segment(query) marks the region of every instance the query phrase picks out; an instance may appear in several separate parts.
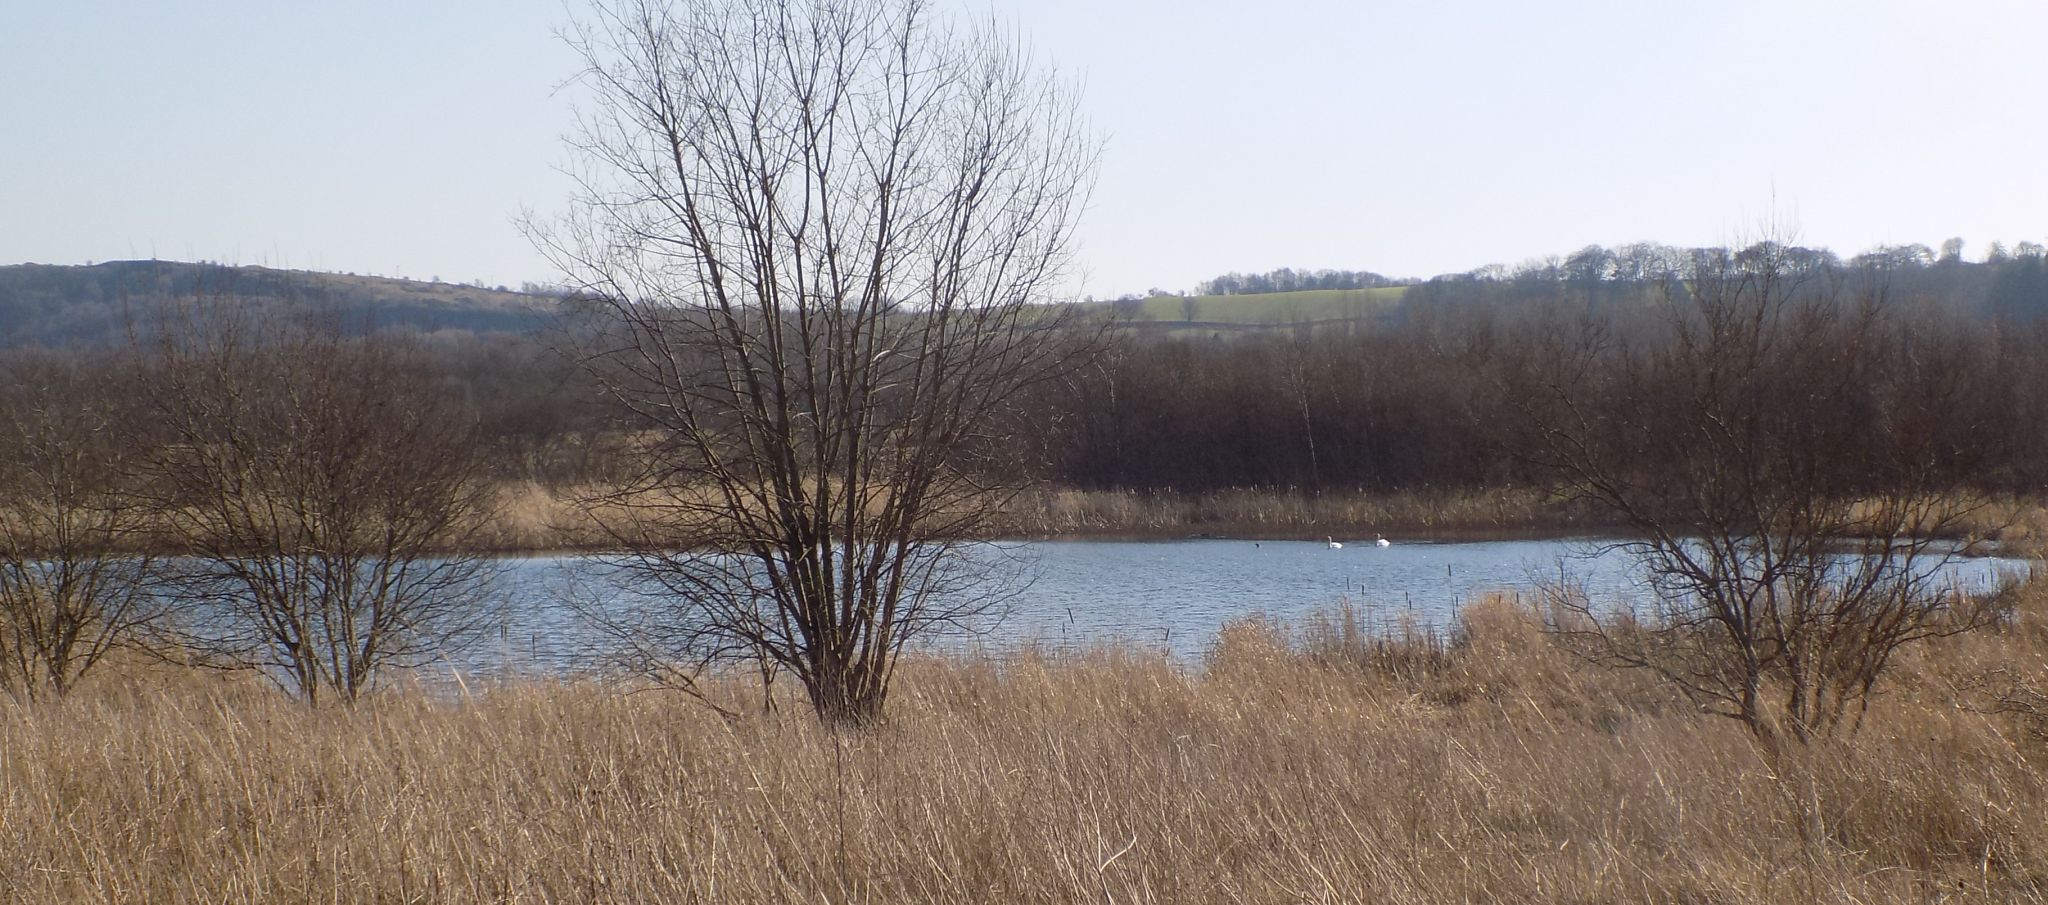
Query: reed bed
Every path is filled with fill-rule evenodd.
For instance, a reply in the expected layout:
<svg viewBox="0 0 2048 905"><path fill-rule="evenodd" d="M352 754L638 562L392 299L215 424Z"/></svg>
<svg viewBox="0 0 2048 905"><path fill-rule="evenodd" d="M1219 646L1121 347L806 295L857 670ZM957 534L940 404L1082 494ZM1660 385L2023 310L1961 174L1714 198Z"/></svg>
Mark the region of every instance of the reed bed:
<svg viewBox="0 0 2048 905"><path fill-rule="evenodd" d="M1333 534L1370 539L1373 532L1392 533L1405 539L1559 534L1591 530L1596 521L1530 492L1511 490L1449 494L1345 495L1312 496L1278 491L1228 491L1209 494L1147 494L1107 491L1050 490L1027 493L1014 500L992 527L996 534L1013 537L1090 536L1182 537L1192 535L1247 537L1306 537ZM577 497L598 494L595 488L552 489L534 482L513 482L498 489L498 513L480 533L476 543L489 552L597 550L614 544L597 526L604 519L623 520L616 506L600 509L595 518L578 508Z"/></svg>
<svg viewBox="0 0 2048 905"><path fill-rule="evenodd" d="M678 696L565 680L451 689L440 683L390 688L353 708L306 708L241 677L125 667L61 703L0 705L0 900L24 902L1700 902L2004 902L2048 900L2048 741L2021 712L1999 712L1980 676L2048 676L2048 608L2036 591L2003 628L1916 649L1859 731L1806 748L1767 749L1732 722L1698 713L1643 676L1592 667L1560 651L1513 600L1484 601L1448 631L1393 638L1361 630L1340 610L1291 626L1253 618L1229 626L1200 664L1115 648L1076 653L917 659L906 666L884 726L850 734L821 729L794 700L729 721ZM755 693L736 679L720 691L743 708Z"/></svg>
<svg viewBox="0 0 2048 905"><path fill-rule="evenodd" d="M1058 489L1032 491L1015 498L993 528L1008 537L1177 537L1306 538L1371 539L1376 532L1404 539L1472 539L1589 534L1626 530L1591 510L1521 487L1447 492L1345 493L1310 494L1283 490L1244 489L1192 494ZM551 488L535 482L510 482L497 489L497 512L474 541L486 552L597 550L614 544L597 526L603 521L622 522L624 513L614 504L589 514L578 507L577 497L599 495L601 488ZM1981 507L1959 527L1972 539L1997 539L2012 553L2032 556L2048 549L2048 507L2033 499L1999 499Z"/></svg>
<svg viewBox="0 0 2048 905"><path fill-rule="evenodd" d="M1020 498L1011 510L1015 532L1027 535L1208 535L1242 537L1309 537L1370 538L1374 533L1440 539L1596 532L1606 524L1587 511L1533 491L1509 488L1457 492L1345 493L1312 494L1277 490L1232 490L1198 494L1060 490L1043 491Z"/></svg>

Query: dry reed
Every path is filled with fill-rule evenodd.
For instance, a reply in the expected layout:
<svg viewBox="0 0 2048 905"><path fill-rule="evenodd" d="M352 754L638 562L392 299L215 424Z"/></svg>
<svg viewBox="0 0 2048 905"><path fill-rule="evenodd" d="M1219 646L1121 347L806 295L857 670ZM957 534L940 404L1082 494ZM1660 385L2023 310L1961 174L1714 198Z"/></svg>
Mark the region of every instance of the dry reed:
<svg viewBox="0 0 2048 905"><path fill-rule="evenodd" d="M857 735L825 731L795 706L728 722L676 696L546 680L471 691L394 688L354 708L307 709L242 679L128 668L55 705L0 705L0 899L24 902L1477 902L2007 902L2048 898L2048 743L2027 735L2021 716L1980 708L1971 678L1995 667L2042 673L2048 642L2038 590L2005 628L1915 649L1861 731L1804 749L1767 751L1735 723L1696 712L1641 675L1593 668L1559 651L1522 610L1501 599L1475 606L1453 631L1390 643L1333 613L1293 628L1253 619L1231 625L1199 666L1116 649L1074 655L920 659L907 665L885 726Z"/></svg>
<svg viewBox="0 0 2048 905"><path fill-rule="evenodd" d="M1036 490L1017 497L999 519L998 532L1007 537L1103 536L1180 537L1195 535L1255 538L1370 538L1376 532L1407 539L1465 539L1605 533L1624 529L1586 509L1526 489L1498 488L1455 492L1353 493L1308 494L1270 490L1238 490L1199 494L1061 490ZM497 488L495 514L474 539L483 552L588 551L615 545L598 524L626 522L616 503L584 511L576 499L604 495L603 487L552 488L535 482L515 480ZM1964 526L1973 538L1995 538L2016 554L2038 553L2048 541L2048 508L2033 500L2006 499L1984 507Z"/></svg>
<svg viewBox="0 0 2048 905"><path fill-rule="evenodd" d="M1410 538L1466 538L1590 532L1604 526L1588 512L1532 491L1507 488L1455 492L1347 493L1310 494L1273 490L1233 490L1198 494L1060 490L1042 491L1020 498L1012 508L1011 519L1015 532L1025 535L1210 535L1241 537L1319 537L1326 534L1369 538L1375 532Z"/></svg>

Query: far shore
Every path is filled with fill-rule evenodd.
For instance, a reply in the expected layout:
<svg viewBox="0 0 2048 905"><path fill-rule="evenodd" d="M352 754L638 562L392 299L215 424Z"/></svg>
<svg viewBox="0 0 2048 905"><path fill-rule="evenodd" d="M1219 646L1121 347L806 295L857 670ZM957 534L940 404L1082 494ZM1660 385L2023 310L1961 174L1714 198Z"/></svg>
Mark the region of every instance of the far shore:
<svg viewBox="0 0 2048 905"><path fill-rule="evenodd" d="M1405 542L1493 541L1620 535L1625 527L1579 506L1548 500L1533 492L1514 489L1443 493L1309 495L1285 491L1237 490L1195 494L1046 489L1019 496L987 536L993 540L1161 540L1212 539L1336 541L1371 544L1378 535ZM502 491L502 515L480 536L482 553L593 553L616 548L576 507L575 492L520 483Z"/></svg>
<svg viewBox="0 0 2048 905"><path fill-rule="evenodd" d="M1018 543L1070 542L1081 543L1226 541L1323 544L1327 536L1346 546L1371 547L1376 539L1373 534L1351 533L1309 534L1271 530L1258 530L1192 532L1158 528L1118 530L1081 530L1050 533L1004 533L982 539L993 544ZM1458 530L1378 532L1393 542L1403 545L1563 540L1621 540L1628 536L1620 526L1579 530L1544 527ZM600 556L624 552L621 547L600 544L511 547L486 546L470 552L492 557Z"/></svg>
<svg viewBox="0 0 2048 905"><path fill-rule="evenodd" d="M1161 541L1211 539L1258 541L1321 541L1327 538L1347 544L1370 544L1381 535L1397 543L1485 542L1579 538L1624 538L1634 534L1626 524L1585 507L1517 487L1484 490L1387 494L1331 493L1312 495L1281 490L1236 490L1194 494L1046 489L1021 496L987 539L1001 541ZM495 555L595 554L618 549L578 515L573 493L523 483L504 489L502 514L481 536L477 552ZM2048 509L2037 501L2013 500L1989 508L1962 540L1994 540L2001 548L2027 555L2048 546Z"/></svg>
<svg viewBox="0 0 2048 905"><path fill-rule="evenodd" d="M1307 494L1284 490L1232 490L1198 494L1044 489L1021 495L981 539L1000 542L1241 540L1321 542L1327 538L1345 544L1370 546L1380 536L1396 544L1625 539L1638 535L1629 525L1590 508L1517 487L1452 492ZM496 510L465 543L444 545L444 552L493 557L599 555L625 548L597 526L606 513L583 511L575 488L552 488L531 482L510 482L498 488ZM1977 519L1945 538L1970 543L1969 555L2006 555L2039 559L2048 553L2048 500L2009 499L1987 506ZM136 540L139 550L163 539L146 533ZM159 547L157 552L176 554L175 543Z"/></svg>

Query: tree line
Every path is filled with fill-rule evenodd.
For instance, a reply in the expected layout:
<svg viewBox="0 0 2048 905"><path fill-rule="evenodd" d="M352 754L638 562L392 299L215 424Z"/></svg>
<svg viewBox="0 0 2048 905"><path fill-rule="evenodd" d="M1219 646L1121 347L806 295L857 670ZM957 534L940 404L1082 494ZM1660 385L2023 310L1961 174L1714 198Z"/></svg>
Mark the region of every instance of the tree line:
<svg viewBox="0 0 2048 905"><path fill-rule="evenodd" d="M1941 308L1957 317L2032 320L2048 314L2048 249L2036 242L1990 243L1981 261L1965 260L1963 239L1949 239L1936 249L1920 243L1876 247L1845 259L1831 250L1767 241L1733 252L1753 257L1776 254L1784 265L1801 271L1880 274L1893 296ZM1649 299L1669 275L1709 265L1728 249L1635 243L1618 247L1588 246L1568 255L1543 257L1513 266L1493 265L1421 281L1404 293L1403 301L1415 309L1572 299L1593 303Z"/></svg>
<svg viewBox="0 0 2048 905"><path fill-rule="evenodd" d="M1606 280L1592 287L1546 277L1418 285L1386 320L1309 328L1168 335L1112 332L1100 352L1058 378L1031 387L1011 445L1029 454L1017 464L1048 484L1086 489L1199 492L1237 488L1343 493L1478 488L1528 481L1527 469L1500 430L1504 414L1526 409L1530 387L1506 375L1532 358L1553 354L1559 324L1596 320L1612 333L1655 331L1668 279ZM1996 454L1968 466L1973 480L2022 490L2048 473L2043 450L2030 442L2048 386L2044 328L2036 306L2048 305L2048 263L2024 254L1996 264L1964 264L1944 282L1927 282L1922 271L1872 268L1787 250L1784 262L1878 298L1895 334L1880 359L1900 368L1929 360L1926 344L1942 337L1951 368L1923 376L1967 385L1956 393L1983 425L1996 426L1997 442L1976 447ZM424 334L390 327L356 309L326 304L339 330L404 337L415 348L417 391L433 394L475 420L483 473L491 480L567 488L619 480L626 417L606 404L596 381L563 349L577 342L573 322L539 333L440 331ZM94 350L12 351L12 357L127 359L139 350L119 341ZM2011 304L1971 304L1939 291L1973 287ZM249 307L251 323L291 320L286 308Z"/></svg>
<svg viewBox="0 0 2048 905"><path fill-rule="evenodd" d="M1357 290L1407 285L1415 281L1392 278L1369 271L1332 270L1328 269L1300 270L1281 268L1269 272L1248 274L1231 272L1200 283L1195 291L1195 295L1242 295L1317 290Z"/></svg>
<svg viewBox="0 0 2048 905"><path fill-rule="evenodd" d="M1279 269L1259 274L1230 273L1196 284L1193 295L1249 295L1311 290L1410 287L1409 299L1429 305L1481 303L1506 296L1523 300L1555 296L1564 291L1625 295L1651 288L1664 276L1713 257L1722 249L1639 242L1616 246L1590 245L1566 255L1552 255L1511 265L1495 264L1425 279L1393 278L1368 271ZM2037 317L2048 312L2048 246L2032 241L1987 243L1978 262L1965 259L1966 240L1951 237L1935 248L1922 243L1877 246L1845 259L1829 249L1785 245L1786 263L1801 267L1884 271L1901 294L1927 296L1969 314Z"/></svg>
<svg viewBox="0 0 2048 905"><path fill-rule="evenodd" d="M2015 287L2014 304L1991 307L1936 294L1918 272L1856 264L1790 247L1761 246L1668 258L1654 277L1575 284L1556 275L1414 287L1391 319L1376 325L1186 336L1132 335L1042 399L1044 452L1053 481L1081 488L1194 492L1250 487L1310 493L1478 488L1533 481L1524 446L1502 428L1534 405L1539 364L1589 354L1584 344L1671 335L1670 321L1695 273L1768 261L1790 281L1831 287L1868 305L1883 329L1859 342L1840 366L1865 369L1868 379L1850 385L1859 393L1887 392L1886 405L1923 405L1946 421L1912 426L1866 420L1854 447L1871 449L1942 436L1950 446L1933 461L1952 478L1988 488L2030 493L2048 481L2041 432L2048 409L2048 327L2036 312L2048 293L2025 285L2043 271L2040 257L2019 257L1994 265L1962 265L1982 287ZM1924 401L1933 393L1946 394L1938 407Z"/></svg>

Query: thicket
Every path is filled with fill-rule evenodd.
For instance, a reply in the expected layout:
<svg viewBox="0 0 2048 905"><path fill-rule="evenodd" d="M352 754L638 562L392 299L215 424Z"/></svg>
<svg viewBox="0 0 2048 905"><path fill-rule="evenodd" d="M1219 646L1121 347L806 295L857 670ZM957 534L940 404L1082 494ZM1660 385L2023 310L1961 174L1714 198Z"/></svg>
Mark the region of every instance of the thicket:
<svg viewBox="0 0 2048 905"><path fill-rule="evenodd" d="M1671 348L1673 315L1684 315L1686 289L1702 264L1755 260L1765 245L1737 252L1666 254L1619 277L1610 254L1601 267L1557 267L1511 277L1441 280L1410 289L1391 317L1328 327L1168 336L1134 335L1040 401L1046 433L1035 436L1054 482L1083 489L1201 492L1250 487L1307 493L1469 489L1540 483L1515 425L1550 394L1535 378L1586 357L1585 380L1599 380L1613 362L1598 360L1623 343ZM2048 398L2048 282L2037 286L2044 259L2031 255L1988 265L1897 266L1863 258L1844 263L1823 252L1778 247L1773 258L1807 284L1866 305L1874 333L1852 350L1789 319L1765 326L1773 341L1811 351L1747 364L1777 399L1830 412L1916 410L1917 421L1859 418L1839 442L1874 454L1915 444L1929 457L1930 481L2006 493L2037 493L2048 479L2048 444L2041 443ZM1678 409L1682 387L1616 383L1645 408Z"/></svg>
<svg viewBox="0 0 2048 905"><path fill-rule="evenodd" d="M1062 380L1037 388L1014 444L1024 464L1050 485L1075 489L1187 494L1246 489L1304 494L1449 493L1531 485L1533 478L1507 427L1538 392L1514 376L1559 353L1558 334L1596 323L1612 337L1656 333L1664 290L1707 250L1633 246L1591 250L1513 271L1475 272L1412 285L1392 312L1344 324L1160 333L1125 331L1100 355ZM1787 259L1827 272L1855 293L1881 295L1889 345L1874 358L1875 390L1903 399L1937 385L1952 401L1934 410L1951 423L1922 429L1951 432L1949 474L1976 487L2026 495L2048 483L2048 312L2048 258L2027 243L1986 263L1945 262L1923 246L1884 250L1841 261L1825 252L1788 248ZM594 381L561 349L571 344L573 320L526 332L443 330L422 334L417 381L475 419L491 477L559 489L620 481L622 437L636 425L605 403ZM125 338L64 351L119 366L131 354ZM311 295L314 305L360 313L362 307ZM371 317L356 318L374 330L416 332ZM1873 435L1858 442L1883 444L1897 439Z"/></svg>

